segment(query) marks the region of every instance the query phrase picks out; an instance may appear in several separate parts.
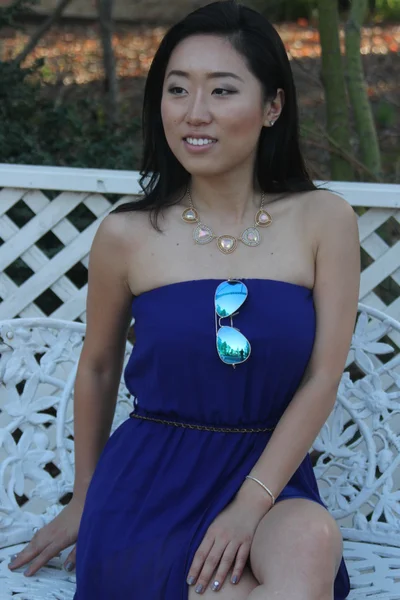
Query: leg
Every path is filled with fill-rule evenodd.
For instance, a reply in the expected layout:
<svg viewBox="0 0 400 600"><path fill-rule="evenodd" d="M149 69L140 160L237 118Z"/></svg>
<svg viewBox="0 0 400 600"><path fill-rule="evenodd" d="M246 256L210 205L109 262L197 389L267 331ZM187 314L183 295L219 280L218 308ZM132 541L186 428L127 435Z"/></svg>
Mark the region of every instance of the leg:
<svg viewBox="0 0 400 600"><path fill-rule="evenodd" d="M300 498L292 498L278 502L260 522L254 536L250 554L250 562L252 573L261 584L249 594L248 600L333 600L333 590L334 580L342 559L343 542L340 530L334 519L324 507L315 502Z"/></svg>
<svg viewBox="0 0 400 600"><path fill-rule="evenodd" d="M214 580L217 569L215 571L207 590L201 594L195 592L195 586L189 586L189 591L188 600L197 600L201 599L206 600L246 600L254 589L259 586L259 582L254 577L248 565L246 565L241 578L237 584L232 584L230 580L232 573L232 568L228 573L223 585L217 592L210 589L210 586Z"/></svg>

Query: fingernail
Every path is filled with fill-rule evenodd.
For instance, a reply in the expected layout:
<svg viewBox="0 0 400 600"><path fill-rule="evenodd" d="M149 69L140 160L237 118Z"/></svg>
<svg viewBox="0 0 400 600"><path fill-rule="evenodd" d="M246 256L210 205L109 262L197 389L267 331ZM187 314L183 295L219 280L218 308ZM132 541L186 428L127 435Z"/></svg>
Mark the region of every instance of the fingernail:
<svg viewBox="0 0 400 600"><path fill-rule="evenodd" d="M200 584L195 588L195 592L197 593L201 593L203 590L203 586L204 585Z"/></svg>
<svg viewBox="0 0 400 600"><path fill-rule="evenodd" d="M14 564L18 555L16 554L14 554L10 556L10 561L8 565L8 567L14 567Z"/></svg>
<svg viewBox="0 0 400 600"><path fill-rule="evenodd" d="M238 576L236 575L234 575L231 580L233 584L236 584L238 580Z"/></svg>
<svg viewBox="0 0 400 600"><path fill-rule="evenodd" d="M193 576L189 576L187 579L188 586L189 585L193 585L195 581L195 577Z"/></svg>
<svg viewBox="0 0 400 600"><path fill-rule="evenodd" d="M29 567L23 572L24 576L29 576L30 574Z"/></svg>
<svg viewBox="0 0 400 600"><path fill-rule="evenodd" d="M213 586L212 584L211 590L215 591L219 589L220 584L219 581L214 581Z"/></svg>
<svg viewBox="0 0 400 600"><path fill-rule="evenodd" d="M73 570L74 566L75 565L71 562L67 562L65 566L65 570L69 572Z"/></svg>

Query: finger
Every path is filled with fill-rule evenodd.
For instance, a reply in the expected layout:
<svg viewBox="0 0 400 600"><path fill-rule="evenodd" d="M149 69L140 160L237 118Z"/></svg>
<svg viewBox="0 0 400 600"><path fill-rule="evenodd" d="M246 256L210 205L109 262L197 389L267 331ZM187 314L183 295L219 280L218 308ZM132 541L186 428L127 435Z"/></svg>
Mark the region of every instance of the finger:
<svg viewBox="0 0 400 600"><path fill-rule="evenodd" d="M218 591L222 586L225 580L230 569L234 563L238 550L238 542L231 541L226 548L218 566L215 576L211 582L211 589L214 591Z"/></svg>
<svg viewBox="0 0 400 600"><path fill-rule="evenodd" d="M34 559L27 569L23 572L25 576L30 576L34 574L42 567L48 563L52 558L56 557L62 548L59 544L52 543L42 550L42 552L36 557Z"/></svg>
<svg viewBox="0 0 400 600"><path fill-rule="evenodd" d="M29 562L39 554L43 551L50 542L50 540L46 540L36 532L30 542L23 548L23 550L16 555L14 557L9 564L8 567L12 570L19 568L23 566Z"/></svg>
<svg viewBox="0 0 400 600"><path fill-rule="evenodd" d="M231 578L231 582L235 584L238 583L242 575L250 552L251 544L247 543L243 543L239 548L236 555L236 558Z"/></svg>
<svg viewBox="0 0 400 600"><path fill-rule="evenodd" d="M198 578L197 583L195 590L198 593L203 593L207 587L211 579L212 575L216 569L220 562L224 553L227 544L218 540L214 544L204 563L203 567Z"/></svg>
<svg viewBox="0 0 400 600"><path fill-rule="evenodd" d="M76 563L76 546L75 546L68 556L64 564L64 569L68 572L72 571L75 567Z"/></svg>
<svg viewBox="0 0 400 600"><path fill-rule="evenodd" d="M187 583L192 586L197 580L205 561L214 543L215 538L212 535L206 534L196 552L191 565L187 578Z"/></svg>

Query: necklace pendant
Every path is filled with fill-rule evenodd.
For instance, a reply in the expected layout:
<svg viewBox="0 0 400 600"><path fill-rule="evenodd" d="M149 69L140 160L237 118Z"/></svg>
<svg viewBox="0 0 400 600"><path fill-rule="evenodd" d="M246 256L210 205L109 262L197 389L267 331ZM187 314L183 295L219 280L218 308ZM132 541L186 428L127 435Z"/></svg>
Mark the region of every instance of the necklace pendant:
<svg viewBox="0 0 400 600"><path fill-rule="evenodd" d="M248 227L242 234L240 239L245 245L250 246L257 246L260 244L261 240L259 231L254 227Z"/></svg>
<svg viewBox="0 0 400 600"><path fill-rule="evenodd" d="M193 232L193 236L195 243L203 245L208 243L212 241L215 237L215 236L211 228L206 225L199 223Z"/></svg>
<svg viewBox="0 0 400 600"><path fill-rule="evenodd" d="M190 208L185 209L181 215L183 220L188 223L194 223L199 221L199 216L197 212L194 208L190 207Z"/></svg>
<svg viewBox="0 0 400 600"><path fill-rule="evenodd" d="M236 249L237 245L237 240L234 236L226 235L222 235L217 238L217 246L220 251L225 254L227 254L231 253Z"/></svg>
<svg viewBox="0 0 400 600"><path fill-rule="evenodd" d="M272 222L272 218L270 214L265 210L264 209L260 209L256 214L255 219L255 223L256 227L258 226L265 227L269 226Z"/></svg>

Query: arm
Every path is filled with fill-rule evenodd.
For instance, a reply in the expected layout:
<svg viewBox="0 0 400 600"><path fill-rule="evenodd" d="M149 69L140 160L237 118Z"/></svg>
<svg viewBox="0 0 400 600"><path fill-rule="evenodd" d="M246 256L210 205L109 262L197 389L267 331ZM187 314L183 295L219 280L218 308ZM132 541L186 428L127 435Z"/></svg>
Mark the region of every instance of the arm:
<svg viewBox="0 0 400 600"><path fill-rule="evenodd" d="M101 452L109 436L115 409L117 395L123 364L127 334L131 318L132 294L127 284L127 268L128 246L125 221L123 215L108 215L100 224L93 241L89 261L87 304L87 322L86 335L79 362L74 391L74 415L75 479L73 495L75 500L83 504L90 481Z"/></svg>
<svg viewBox="0 0 400 600"><path fill-rule="evenodd" d="M89 281L87 299L87 325L85 339L79 362L74 391L75 461L75 477L73 498L52 521L37 531L30 541L8 566L13 571L31 562L25 572L27 576L33 575L44 565L63 550L76 542L85 499L88 487L100 454L109 436L115 407L125 348L127 332L131 318L131 307L132 295L126 282L128 250L126 220L120 215L109 215L101 223L94 238L90 254L89 267ZM76 547L74 547L65 561L65 568L69 571L74 567Z"/></svg>
<svg viewBox="0 0 400 600"><path fill-rule="evenodd" d="M316 271L314 289L314 302L316 313L316 335L312 353L302 382L274 431L264 451L249 474L259 479L270 489L276 498L281 492L303 460L333 408L348 353L357 313L360 272L360 259L357 217L352 208L345 200L328 192L315 193L309 204L309 222L314 225L311 234L316 238ZM271 498L255 481L245 479L237 495L262 513L266 513L271 506Z"/></svg>

